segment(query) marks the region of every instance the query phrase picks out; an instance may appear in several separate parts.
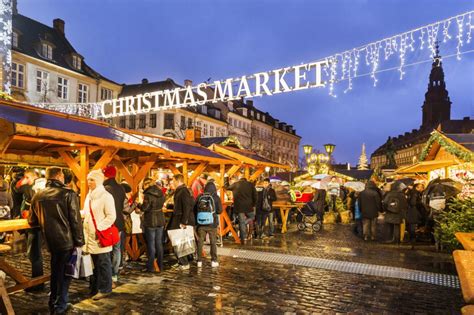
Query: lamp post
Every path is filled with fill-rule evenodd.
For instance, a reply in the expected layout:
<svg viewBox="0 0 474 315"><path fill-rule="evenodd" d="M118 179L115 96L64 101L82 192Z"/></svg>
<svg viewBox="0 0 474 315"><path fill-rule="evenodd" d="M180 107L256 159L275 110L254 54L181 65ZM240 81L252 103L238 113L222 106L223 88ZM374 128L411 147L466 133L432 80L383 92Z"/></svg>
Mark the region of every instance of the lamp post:
<svg viewBox="0 0 474 315"><path fill-rule="evenodd" d="M324 147L328 155L328 164L330 167L332 154L334 152L335 146L336 145L332 144L328 143L329 144L325 144Z"/></svg>

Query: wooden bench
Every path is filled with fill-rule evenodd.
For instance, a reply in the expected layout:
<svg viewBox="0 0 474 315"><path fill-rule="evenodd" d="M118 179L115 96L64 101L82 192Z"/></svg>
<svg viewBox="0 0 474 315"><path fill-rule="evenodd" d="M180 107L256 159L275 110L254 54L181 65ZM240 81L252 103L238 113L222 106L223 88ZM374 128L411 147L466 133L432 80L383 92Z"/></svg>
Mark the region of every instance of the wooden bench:
<svg viewBox="0 0 474 315"><path fill-rule="evenodd" d="M454 234L455 235L458 241L461 243L465 250L474 251L474 233L458 232Z"/></svg>
<svg viewBox="0 0 474 315"><path fill-rule="evenodd" d="M464 300L468 304L474 304L474 251L458 250L453 252L453 257L455 262L456 268L460 282L462 292Z"/></svg>

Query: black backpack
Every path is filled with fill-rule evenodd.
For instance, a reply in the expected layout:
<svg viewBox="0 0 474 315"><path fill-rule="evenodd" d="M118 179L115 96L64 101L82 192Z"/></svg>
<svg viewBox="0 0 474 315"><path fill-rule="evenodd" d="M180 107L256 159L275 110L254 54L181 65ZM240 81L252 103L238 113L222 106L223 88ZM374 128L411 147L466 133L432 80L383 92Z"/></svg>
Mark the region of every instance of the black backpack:
<svg viewBox="0 0 474 315"><path fill-rule="evenodd" d="M197 221L198 225L210 225L214 223L215 205L214 200L211 194L207 193L205 193L200 196L199 197L197 201Z"/></svg>

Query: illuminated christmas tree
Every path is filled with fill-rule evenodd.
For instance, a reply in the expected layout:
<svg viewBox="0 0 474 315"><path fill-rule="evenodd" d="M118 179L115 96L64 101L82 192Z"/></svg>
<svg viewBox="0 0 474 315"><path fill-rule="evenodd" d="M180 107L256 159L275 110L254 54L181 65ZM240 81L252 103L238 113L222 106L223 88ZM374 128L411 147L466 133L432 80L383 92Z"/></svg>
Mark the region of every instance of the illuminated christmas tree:
<svg viewBox="0 0 474 315"><path fill-rule="evenodd" d="M359 158L358 165L357 169L360 170L367 170L368 168L368 161L365 150L365 142L362 146L362 152Z"/></svg>

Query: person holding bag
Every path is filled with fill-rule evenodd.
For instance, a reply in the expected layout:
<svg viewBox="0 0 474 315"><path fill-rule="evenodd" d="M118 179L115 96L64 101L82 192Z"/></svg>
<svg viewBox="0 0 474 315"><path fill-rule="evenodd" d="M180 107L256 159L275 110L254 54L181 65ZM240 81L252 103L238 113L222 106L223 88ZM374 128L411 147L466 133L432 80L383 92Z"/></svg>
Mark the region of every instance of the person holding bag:
<svg viewBox="0 0 474 315"><path fill-rule="evenodd" d="M82 251L91 255L94 267L93 274L90 278L90 287L93 300L99 300L108 296L112 291L112 275L111 254L113 243L117 241L118 230L113 225L116 219L116 213L114 199L112 195L106 191L103 185L104 180L104 176L101 170L94 170L89 173L87 177L89 190L84 203L84 228L85 244Z"/></svg>

